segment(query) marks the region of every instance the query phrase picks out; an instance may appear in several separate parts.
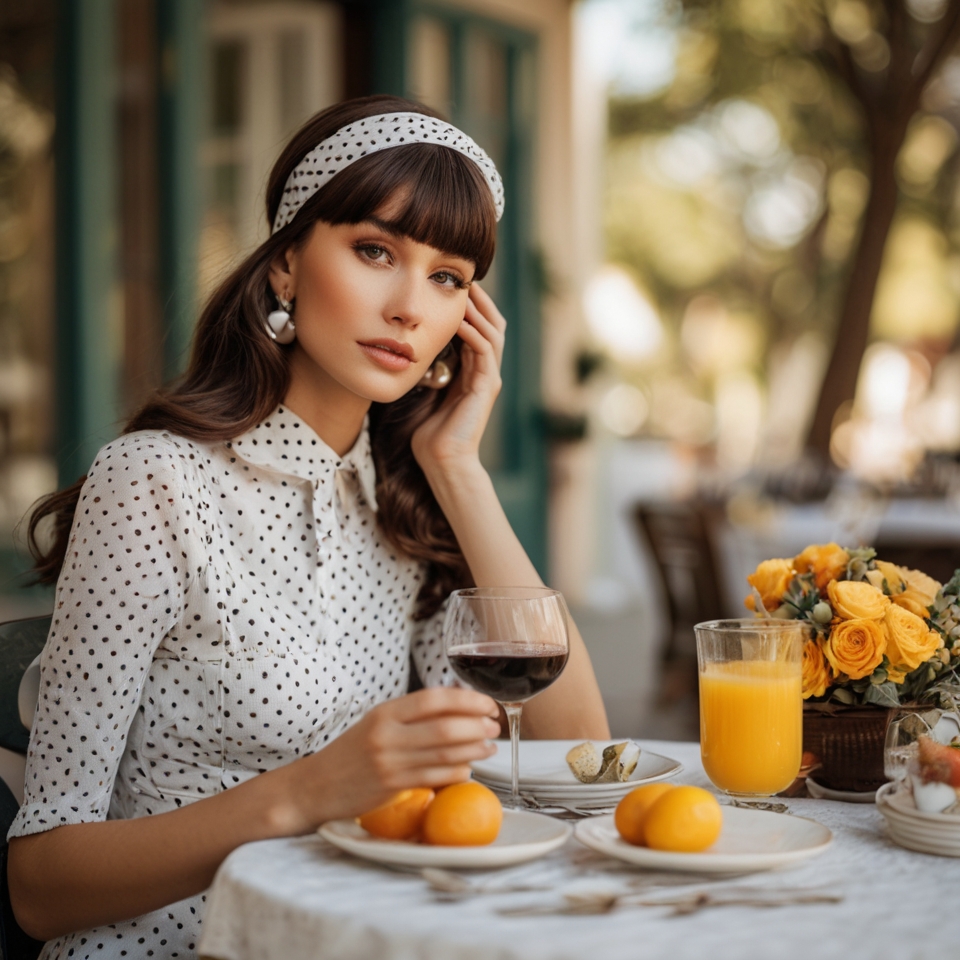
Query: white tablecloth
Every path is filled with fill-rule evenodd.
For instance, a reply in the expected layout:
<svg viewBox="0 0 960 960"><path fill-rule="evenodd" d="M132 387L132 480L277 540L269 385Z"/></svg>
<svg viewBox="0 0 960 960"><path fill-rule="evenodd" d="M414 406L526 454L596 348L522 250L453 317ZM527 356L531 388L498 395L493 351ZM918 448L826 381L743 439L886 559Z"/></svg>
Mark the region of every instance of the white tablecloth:
<svg viewBox="0 0 960 960"><path fill-rule="evenodd" d="M587 850L573 839L550 857L496 873L497 881L551 885L550 891L479 896L453 903L439 901L421 877L351 858L316 837L253 843L237 849L223 864L210 891L200 955L235 960L634 960L786 960L853 960L922 960L960 956L960 860L909 852L891 843L875 806L804 799L786 801L791 812L819 820L835 832L834 844L821 856L793 868L740 879L697 883L693 889L720 890L736 884L769 887L810 887L844 896L841 903L768 908L720 907L677 918L663 907L624 906L605 916L561 916L503 917L496 911L508 905L561 903L563 892L626 891L637 870ZM678 781L709 787L695 743L651 742L643 746L682 761L685 768ZM651 896L681 891L653 888Z"/></svg>

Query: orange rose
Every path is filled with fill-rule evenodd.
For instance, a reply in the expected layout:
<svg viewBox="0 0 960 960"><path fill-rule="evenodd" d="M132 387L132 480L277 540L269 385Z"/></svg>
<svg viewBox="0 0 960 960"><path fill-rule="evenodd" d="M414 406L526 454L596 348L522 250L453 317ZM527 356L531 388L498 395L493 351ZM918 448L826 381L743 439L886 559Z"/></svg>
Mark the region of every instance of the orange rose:
<svg viewBox="0 0 960 960"><path fill-rule="evenodd" d="M940 634L930 629L922 618L898 605L891 604L884 617L882 623L887 640L886 654L890 662L888 677L896 683L902 683L907 674L935 655L943 643Z"/></svg>
<svg viewBox="0 0 960 960"><path fill-rule="evenodd" d="M890 599L870 583L853 581L833 581L829 582L827 589L830 603L836 615L845 620L858 619L881 619L890 604Z"/></svg>
<svg viewBox="0 0 960 960"><path fill-rule="evenodd" d="M920 571L903 568L898 568L906 584L906 588L903 592L892 598L893 602L919 617L924 618L930 614L928 608L935 598L941 587L940 583Z"/></svg>
<svg viewBox="0 0 960 960"><path fill-rule="evenodd" d="M802 657L802 694L804 699L814 696L818 697L823 695L832 682L833 677L828 663L824 655L823 649L819 641L814 639L810 639L804 642Z"/></svg>
<svg viewBox="0 0 960 960"><path fill-rule="evenodd" d="M760 595L764 608L770 613L782 604L782 598L794 573L791 561L787 559L772 559L761 562L754 573L747 577L747 581ZM755 609L754 598L752 594L745 602L748 609Z"/></svg>
<svg viewBox="0 0 960 960"><path fill-rule="evenodd" d="M824 653L835 674L844 674L851 679L860 679L870 675L882 661L887 645L886 636L878 621L873 619L852 619L837 622L833 625L830 635L824 646Z"/></svg>
<svg viewBox="0 0 960 960"><path fill-rule="evenodd" d="M823 592L829 582L836 579L844 573L850 558L848 552L835 543L831 543L823 545L810 545L792 561L798 573L814 572L816 585Z"/></svg>

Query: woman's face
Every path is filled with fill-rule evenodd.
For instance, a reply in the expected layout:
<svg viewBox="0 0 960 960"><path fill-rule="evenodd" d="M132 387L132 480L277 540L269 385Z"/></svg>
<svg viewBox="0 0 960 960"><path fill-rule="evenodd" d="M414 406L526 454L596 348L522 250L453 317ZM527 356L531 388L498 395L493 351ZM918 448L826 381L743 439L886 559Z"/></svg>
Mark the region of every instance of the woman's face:
<svg viewBox="0 0 960 960"><path fill-rule="evenodd" d="M368 402L391 403L414 387L429 369L437 355L455 335L465 315L469 286L475 270L473 263L391 232L387 222L394 211L388 203L371 219L355 225L316 224L306 243L273 266L270 279L275 292L295 302L296 346L291 369L291 378L331 399L342 391Z"/></svg>

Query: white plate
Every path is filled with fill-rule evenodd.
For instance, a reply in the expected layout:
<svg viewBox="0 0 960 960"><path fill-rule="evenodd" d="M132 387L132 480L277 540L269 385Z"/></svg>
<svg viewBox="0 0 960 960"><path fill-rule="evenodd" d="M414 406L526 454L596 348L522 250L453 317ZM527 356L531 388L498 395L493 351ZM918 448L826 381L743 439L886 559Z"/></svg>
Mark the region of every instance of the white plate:
<svg viewBox="0 0 960 960"><path fill-rule="evenodd" d="M960 847L954 848L944 846L943 842L922 838L918 838L904 833L892 822L888 821L888 826L890 837L897 844L907 849L937 856L960 857Z"/></svg>
<svg viewBox="0 0 960 960"><path fill-rule="evenodd" d="M822 785L809 775L806 779L807 790L812 798L827 799L847 802L871 804L875 802L877 791L852 791L838 790Z"/></svg>
<svg viewBox="0 0 960 960"><path fill-rule="evenodd" d="M540 795L543 791L560 792L569 797L571 789L578 795L621 795L638 785L674 776L682 770L682 765L677 761L642 749L637 767L627 782L614 784L584 784L576 779L565 760L566 754L583 740L532 740L519 742L520 790ZM472 764L475 778L484 783L509 786L511 778L510 743L499 740L497 754ZM595 741L600 751L609 744L623 741Z"/></svg>
<svg viewBox="0 0 960 960"><path fill-rule="evenodd" d="M877 794L877 808L885 818L891 839L903 847L920 852L943 856L960 857L960 816L953 814L934 813L917 810L910 793L895 789L896 784L890 783L881 787Z"/></svg>
<svg viewBox="0 0 960 960"><path fill-rule="evenodd" d="M708 850L697 853L680 853L656 850L629 844L620 837L615 828L612 815L593 818L576 823L575 836L579 841L597 851L638 866L663 870L705 873L739 873L775 869L822 853L832 843L832 832L820 823L810 819L765 811L723 806L723 827L719 839Z"/></svg>
<svg viewBox="0 0 960 960"><path fill-rule="evenodd" d="M423 867L462 868L502 867L542 857L563 844L573 832L569 824L537 813L505 810L500 834L491 845L466 847L438 846L374 838L353 820L336 820L322 825L318 831L323 838L339 848L360 857L382 863Z"/></svg>
<svg viewBox="0 0 960 960"><path fill-rule="evenodd" d="M891 808L894 814L898 813L915 821L921 821L954 831L960 837L960 815L921 811L916 808L912 796L909 792L895 790L896 784L891 782L882 786L877 793L877 806Z"/></svg>

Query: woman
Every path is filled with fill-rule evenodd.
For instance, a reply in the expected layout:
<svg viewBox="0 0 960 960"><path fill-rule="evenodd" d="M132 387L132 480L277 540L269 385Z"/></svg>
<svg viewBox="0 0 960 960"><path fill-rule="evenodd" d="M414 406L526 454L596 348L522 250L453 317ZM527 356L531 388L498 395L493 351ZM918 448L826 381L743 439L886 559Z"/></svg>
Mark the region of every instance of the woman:
<svg viewBox="0 0 960 960"><path fill-rule="evenodd" d="M511 530L478 457L478 444L498 391L505 321L477 283L490 265L503 193L494 166L474 143L421 106L398 98L377 97L340 104L314 117L296 134L275 165L266 196L273 233L220 287L200 317L190 366L181 383L147 403L118 440L104 447L84 481L46 500L30 522L41 575L59 579L28 763L25 802L11 831L9 874L13 907L24 930L48 942L43 957L189 956L196 952L205 891L222 859L243 842L309 833L326 820L357 815L407 786L439 786L469 777L469 762L489 755L500 729L495 701L452 684L439 641L443 597L462 585L539 584L539 578ZM607 737L606 719L586 651L574 630L569 666L559 681L524 711L528 736ZM47 551L36 545L37 523L53 515L56 541ZM407 695L411 655L425 689Z"/></svg>

